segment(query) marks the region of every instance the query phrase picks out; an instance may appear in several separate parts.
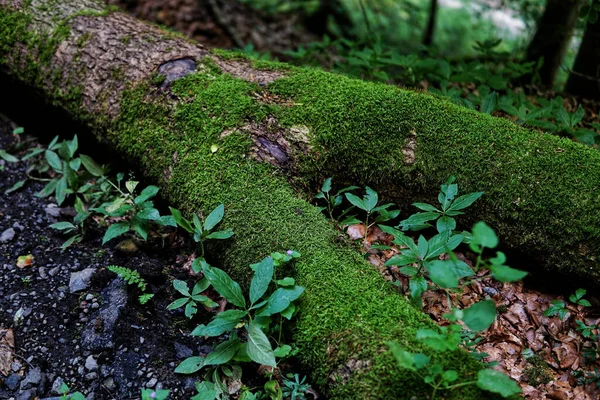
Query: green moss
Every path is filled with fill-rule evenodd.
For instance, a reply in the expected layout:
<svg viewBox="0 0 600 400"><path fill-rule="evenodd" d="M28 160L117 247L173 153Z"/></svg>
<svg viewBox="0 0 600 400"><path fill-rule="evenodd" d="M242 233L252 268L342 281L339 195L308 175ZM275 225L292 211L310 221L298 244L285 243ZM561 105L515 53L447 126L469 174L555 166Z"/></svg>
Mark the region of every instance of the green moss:
<svg viewBox="0 0 600 400"><path fill-rule="evenodd" d="M248 266L273 251L296 249L304 255L294 265L292 271L298 282L307 288L300 302L300 312L293 330L293 340L300 350L299 357L313 372L313 378L331 398L422 398L431 391L418 376L398 369L395 360L386 350L385 341L397 340L409 349L427 351L415 338L416 329L435 326L428 317L415 309L394 292L374 268L365 262L355 250L336 240L338 233L316 208L297 197L288 183L269 166L252 160L247 156L251 143L248 137L234 131L248 120L262 120L272 111L270 107L257 103L252 94L259 86L224 75L200 74L189 75L173 84L173 92L180 100L175 108L164 107L159 97L149 102L144 85L127 93L122 105L123 113L110 135L110 139L124 154L138 161L150 177L163 182L164 193L172 203L187 212L208 211L221 202L225 204L226 212L222 228L233 227L236 235L230 240L210 245L208 253L212 263L224 266L236 279L247 282L251 271ZM481 366L462 351L439 358L440 362L459 371L463 377L470 377ZM482 396L476 389L468 387L447 394L451 399L476 399ZM366 368L352 371L352 360L365 361ZM215 143L220 149L214 154L209 149Z"/></svg>
<svg viewBox="0 0 600 400"><path fill-rule="evenodd" d="M527 360L528 364L527 368L523 371L528 377L527 381L531 386L536 386L550 382L552 379L552 371L549 366L543 358L543 357L537 354Z"/></svg>
<svg viewBox="0 0 600 400"><path fill-rule="evenodd" d="M91 38L92 37L91 33L87 32L83 34L77 39L77 47L79 48L83 48Z"/></svg>
<svg viewBox="0 0 600 400"><path fill-rule="evenodd" d="M122 41L120 42L126 45L131 41L131 35L124 35L118 40Z"/></svg>

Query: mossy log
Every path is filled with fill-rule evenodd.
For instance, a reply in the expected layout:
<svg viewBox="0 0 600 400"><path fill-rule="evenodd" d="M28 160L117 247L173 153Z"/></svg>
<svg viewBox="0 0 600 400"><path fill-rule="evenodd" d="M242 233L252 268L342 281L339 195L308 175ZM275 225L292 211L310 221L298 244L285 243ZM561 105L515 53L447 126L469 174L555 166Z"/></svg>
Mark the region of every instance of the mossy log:
<svg viewBox="0 0 600 400"><path fill-rule="evenodd" d="M455 174L464 192L484 190L486 194L463 221L483 219L498 230L507 246L528 252L552 271L592 279L598 278L599 225L597 184L600 180L600 156L596 151L556 137L519 128L512 123L470 111L430 95L352 79L312 69L300 69L277 63L252 62L226 52L205 50L201 45L115 11L94 0L76 0L71 2L0 0L0 69L39 91L52 103L68 111L72 117L86 124L97 137L139 165L148 178L162 186L162 194L173 204L189 213L226 204L224 226L237 232L217 258L220 263L240 280L249 277L249 265L273 251L295 249L304 254L292 272L299 283L307 288L292 334L301 360L312 372L313 379L330 398L424 398L429 391L418 375L399 370L385 343L393 339L414 350L425 350L414 339L416 329L433 326L432 322L389 288L379 273L342 239L329 222L306 199L303 188L312 188L326 176L334 176L337 182L370 185L388 199L405 206L414 200L433 200L441 182ZM439 360L468 380L482 366L458 351ZM448 398L477 399L485 396L470 385L448 393Z"/></svg>

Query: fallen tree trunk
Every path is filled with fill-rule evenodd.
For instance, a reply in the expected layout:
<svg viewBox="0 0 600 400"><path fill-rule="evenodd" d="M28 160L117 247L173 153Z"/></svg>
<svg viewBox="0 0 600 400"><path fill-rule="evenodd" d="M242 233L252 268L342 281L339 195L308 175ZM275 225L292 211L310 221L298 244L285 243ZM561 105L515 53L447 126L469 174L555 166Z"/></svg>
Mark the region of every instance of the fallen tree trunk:
<svg viewBox="0 0 600 400"><path fill-rule="evenodd" d="M272 251L293 248L304 254L294 271L298 282L307 288L293 334L301 360L313 370L313 378L332 398L421 398L429 392L418 376L397 369L384 343L393 339L412 349L422 349L414 339L416 330L433 323L387 287L382 277L353 250L337 239L337 233L315 208L296 196L294 186L310 185L332 174L340 183L369 184L388 198L402 203L433 198L441 182L454 173L464 191L484 190L488 193L467 220L484 219L499 230L508 245L522 248L548 263L548 270L596 278L599 270L594 262L599 252L599 216L585 210L597 210L600 200L596 193L600 162L599 153L568 141L518 128L509 122L462 109L445 100L384 85L368 83L310 69L295 69L279 63L251 63L227 53L209 52L200 45L107 8L93 0L79 0L59 5L52 1L0 0L0 65L5 72L43 92L48 99L88 125L99 138L140 164L148 177L160 183L168 200L188 212L210 209L222 201L227 206L223 224L237 233L220 259L239 279L251 272L247 266ZM465 354L457 353L440 361L466 377L480 367ZM484 396L472 387L449 392L451 398L476 399Z"/></svg>

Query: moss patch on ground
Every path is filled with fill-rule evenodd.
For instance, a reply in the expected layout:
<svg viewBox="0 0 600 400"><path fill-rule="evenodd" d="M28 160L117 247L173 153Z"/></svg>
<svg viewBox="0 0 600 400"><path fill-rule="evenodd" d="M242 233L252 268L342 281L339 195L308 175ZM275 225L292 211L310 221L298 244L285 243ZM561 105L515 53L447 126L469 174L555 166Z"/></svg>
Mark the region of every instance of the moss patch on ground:
<svg viewBox="0 0 600 400"><path fill-rule="evenodd" d="M422 398L431 391L417 375L399 369L384 342L394 339L414 351L426 350L414 338L417 329L434 326L427 316L415 309L403 298L394 292L374 268L368 264L343 240L339 240L338 233L316 208L298 197L290 185L269 166L248 158L251 141L246 135L234 132L222 138L222 132L242 126L246 120L263 120L270 111L266 105L258 103L251 95L259 86L207 69L205 73L192 75L175 82L172 93L178 96L176 108L165 107L160 97L148 98L148 87L141 87L130 91L123 102L123 113L109 138L125 154L139 161L149 176L162 182L168 199L187 212L207 211L223 201L226 211L222 228L232 227L236 235L225 244L210 248L208 253L213 263L224 266L237 280L248 280L251 271L248 265L275 251L294 249L303 254L290 272L307 289L300 302L300 312L293 329L293 341L300 348L299 357L312 372L313 379L331 398ZM443 355L440 361L449 368L457 369L466 380L482 367L463 352ZM474 386L448 393L450 399L480 399L482 395ZM215 154L210 151L214 143L219 147Z"/></svg>

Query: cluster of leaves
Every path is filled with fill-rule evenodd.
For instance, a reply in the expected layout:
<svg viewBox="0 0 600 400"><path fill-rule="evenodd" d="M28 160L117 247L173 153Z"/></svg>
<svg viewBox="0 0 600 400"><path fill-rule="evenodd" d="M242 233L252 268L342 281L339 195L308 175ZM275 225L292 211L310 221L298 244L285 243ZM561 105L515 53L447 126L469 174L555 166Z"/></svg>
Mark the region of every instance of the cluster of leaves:
<svg viewBox="0 0 600 400"><path fill-rule="evenodd" d="M134 270L124 267L113 265L111 265L106 268L120 277L127 283L130 285L138 286L136 287L143 292L146 292L147 283L140 275L138 271ZM155 294L149 293L144 293L138 297L139 302L143 305L147 303Z"/></svg>
<svg viewBox="0 0 600 400"><path fill-rule="evenodd" d="M277 279L277 270L283 265L300 256L296 251L288 251L284 253L273 253L258 263L250 266L254 272L250 285L248 298L245 297L239 284L229 277L225 271L211 266L204 260L200 261L201 271L204 276L189 293L186 282L174 280L175 289L185 296L169 304L169 310L185 306L185 314L189 319L194 315L197 302L208 308L214 308L217 304L207 296L201 294L211 287L233 307L215 315L210 323L198 325L191 333L192 336L217 337L227 333L229 339L217 345L208 355L190 357L180 363L175 372L189 374L208 368L202 387L218 393L226 392L226 386L220 377L222 373L235 380L241 376L241 368L231 362L253 362L274 368L277 364L276 358L288 357L292 352L291 346L281 344L282 326L283 319L290 320L296 312L295 301L302 295L304 288L295 284L294 278L288 277ZM273 346L267 334L278 334L278 339ZM275 390L271 386L276 384L271 383L265 386L265 390ZM245 398L250 398L248 393Z"/></svg>

